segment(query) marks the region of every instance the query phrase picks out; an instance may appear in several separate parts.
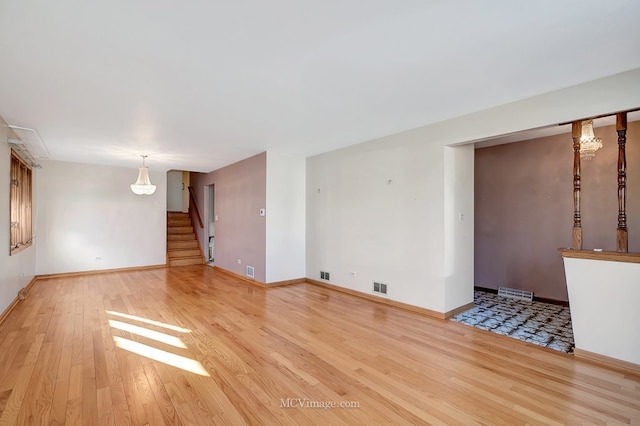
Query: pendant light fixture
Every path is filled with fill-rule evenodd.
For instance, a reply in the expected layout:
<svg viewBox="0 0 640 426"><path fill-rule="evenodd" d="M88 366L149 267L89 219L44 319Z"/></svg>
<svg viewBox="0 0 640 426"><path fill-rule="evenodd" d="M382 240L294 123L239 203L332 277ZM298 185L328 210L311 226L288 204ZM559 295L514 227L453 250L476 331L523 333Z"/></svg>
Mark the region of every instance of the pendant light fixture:
<svg viewBox="0 0 640 426"><path fill-rule="evenodd" d="M582 123L582 131L580 141L580 155L582 159L589 160L595 156L595 152L603 146L601 139L595 137L593 129L593 120L583 120Z"/></svg>
<svg viewBox="0 0 640 426"><path fill-rule="evenodd" d="M148 155L141 155L143 161L142 168L140 166L137 180L135 183L130 185L132 192L138 195L150 195L154 193L156 189L155 185L151 184L149 177L149 173L148 168L145 164L145 160Z"/></svg>

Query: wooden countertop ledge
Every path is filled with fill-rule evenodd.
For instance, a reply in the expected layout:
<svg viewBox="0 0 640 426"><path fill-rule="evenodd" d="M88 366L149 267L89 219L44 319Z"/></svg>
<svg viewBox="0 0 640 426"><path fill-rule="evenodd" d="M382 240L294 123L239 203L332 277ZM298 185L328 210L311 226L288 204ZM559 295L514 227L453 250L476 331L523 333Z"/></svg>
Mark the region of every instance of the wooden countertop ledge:
<svg viewBox="0 0 640 426"><path fill-rule="evenodd" d="M577 250L560 248L559 250L564 258L573 258L608 261L613 261L631 263L640 263L640 253L632 252L634 253L624 253L612 251Z"/></svg>

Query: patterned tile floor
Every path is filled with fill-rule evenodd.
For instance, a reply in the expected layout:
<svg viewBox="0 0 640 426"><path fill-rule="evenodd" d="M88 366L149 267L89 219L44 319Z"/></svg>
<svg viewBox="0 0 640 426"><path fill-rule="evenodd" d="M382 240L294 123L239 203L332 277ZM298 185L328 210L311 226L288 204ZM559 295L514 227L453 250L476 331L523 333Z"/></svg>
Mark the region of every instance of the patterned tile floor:
<svg viewBox="0 0 640 426"><path fill-rule="evenodd" d="M574 341L569 308L564 306L539 302L531 302L500 297L497 294L476 290L474 294L475 307L451 318L451 320L546 347L563 352L570 353L574 346Z"/></svg>

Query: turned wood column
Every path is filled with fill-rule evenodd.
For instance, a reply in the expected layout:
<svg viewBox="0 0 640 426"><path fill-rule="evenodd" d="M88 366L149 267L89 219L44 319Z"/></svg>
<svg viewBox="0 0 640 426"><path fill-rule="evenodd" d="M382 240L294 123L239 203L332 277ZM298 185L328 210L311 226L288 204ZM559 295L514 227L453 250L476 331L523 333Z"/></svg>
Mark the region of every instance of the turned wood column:
<svg viewBox="0 0 640 426"><path fill-rule="evenodd" d="M626 153L625 149L626 141L627 119L627 112L616 114L616 129L618 137L618 224L616 237L617 245L617 252L628 253L628 234L626 212Z"/></svg>
<svg viewBox="0 0 640 426"><path fill-rule="evenodd" d="M572 133L574 157L573 174L573 182L574 218L572 238L572 249L582 249L582 237L581 214L580 202L581 190L581 176L580 153L580 139L582 131L581 121L572 122Z"/></svg>

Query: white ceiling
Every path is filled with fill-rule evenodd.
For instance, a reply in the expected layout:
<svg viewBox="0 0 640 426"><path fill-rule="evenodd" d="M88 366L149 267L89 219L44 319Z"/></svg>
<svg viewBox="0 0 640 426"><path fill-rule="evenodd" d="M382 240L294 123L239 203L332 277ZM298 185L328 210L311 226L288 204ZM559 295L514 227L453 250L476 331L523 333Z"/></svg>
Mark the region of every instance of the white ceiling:
<svg viewBox="0 0 640 426"><path fill-rule="evenodd" d="M210 171L268 149L308 156L639 67L640 63L640 0L541 0L524 2L511 0L322 0L221 1L115 0L0 0L0 113L9 124L36 129L54 160L137 167L143 152L152 168Z"/></svg>

